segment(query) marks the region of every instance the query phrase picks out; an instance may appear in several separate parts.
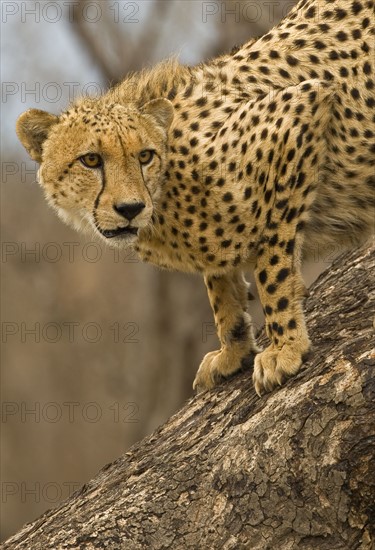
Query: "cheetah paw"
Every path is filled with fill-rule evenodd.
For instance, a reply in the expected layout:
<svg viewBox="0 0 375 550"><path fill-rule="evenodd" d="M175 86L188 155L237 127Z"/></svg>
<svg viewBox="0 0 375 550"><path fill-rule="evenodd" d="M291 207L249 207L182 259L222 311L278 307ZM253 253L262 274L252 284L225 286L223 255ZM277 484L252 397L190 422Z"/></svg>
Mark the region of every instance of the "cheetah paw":
<svg viewBox="0 0 375 550"><path fill-rule="evenodd" d="M251 351L243 357L243 354L239 357L225 349L208 352L203 359L197 372L193 385L193 389L198 393L207 390L211 389L230 376L240 370L244 370L253 366L253 359L254 355Z"/></svg>
<svg viewBox="0 0 375 550"><path fill-rule="evenodd" d="M253 381L256 393L260 396L264 393L272 391L276 386L280 386L290 377L295 375L301 367L303 354L308 350L308 346L304 346L303 353L291 346L285 344L281 349L277 349L271 345L262 352L256 355L254 363Z"/></svg>

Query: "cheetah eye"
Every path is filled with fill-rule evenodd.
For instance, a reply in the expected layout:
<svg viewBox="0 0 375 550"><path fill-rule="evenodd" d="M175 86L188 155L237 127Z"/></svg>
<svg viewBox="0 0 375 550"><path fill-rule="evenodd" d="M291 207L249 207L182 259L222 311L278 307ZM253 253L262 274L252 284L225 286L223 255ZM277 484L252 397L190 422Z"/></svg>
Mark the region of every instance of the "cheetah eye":
<svg viewBox="0 0 375 550"><path fill-rule="evenodd" d="M95 153L88 153L78 158L80 159L83 165L89 168L98 168L102 166L103 162L102 158L99 154Z"/></svg>
<svg viewBox="0 0 375 550"><path fill-rule="evenodd" d="M139 160L141 164L141 165L145 165L149 164L152 160L154 156L154 151L152 150L144 150L139 153Z"/></svg>

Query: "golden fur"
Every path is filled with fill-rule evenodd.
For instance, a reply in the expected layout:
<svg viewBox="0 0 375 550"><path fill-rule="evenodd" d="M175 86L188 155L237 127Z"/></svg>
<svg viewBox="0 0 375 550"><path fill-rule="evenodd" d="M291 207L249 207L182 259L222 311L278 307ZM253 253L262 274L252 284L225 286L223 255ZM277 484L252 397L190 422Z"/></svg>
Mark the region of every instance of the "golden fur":
<svg viewBox="0 0 375 550"><path fill-rule="evenodd" d="M205 356L193 385L198 389L209 388L241 368L249 366L256 353L253 378L257 392L269 391L297 372L310 345L302 309L304 287L300 273L301 255L321 256L331 246L339 247L361 242L374 232L375 101L374 96L374 1L330 0L302 0L274 30L229 54L195 67L181 67L175 59L161 64L154 69L131 75L99 99L80 98L59 117L31 109L20 117L17 126L18 136L33 158L41 162L40 179L48 199L65 221L81 228L88 228L110 244L135 247L141 258L164 268L203 273L222 348ZM250 266L254 268L271 344L261 353L256 346L247 307L247 286L241 273ZM100 155L102 165L94 170L82 164L82 157L88 153ZM142 164L142 157L152 160Z"/></svg>

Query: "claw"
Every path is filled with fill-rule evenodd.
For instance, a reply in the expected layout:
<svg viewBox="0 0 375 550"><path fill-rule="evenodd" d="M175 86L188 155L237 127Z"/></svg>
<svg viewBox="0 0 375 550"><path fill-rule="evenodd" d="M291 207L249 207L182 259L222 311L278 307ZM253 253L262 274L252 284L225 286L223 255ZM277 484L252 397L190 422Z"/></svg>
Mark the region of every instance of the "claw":
<svg viewBox="0 0 375 550"><path fill-rule="evenodd" d="M221 350L210 352L204 358L197 372L193 385L193 389L198 392L211 389L222 382L223 380L227 379L243 368L249 368L253 364L251 354L254 354L254 350L247 353L232 353L234 352L223 347Z"/></svg>
<svg viewBox="0 0 375 550"><path fill-rule="evenodd" d="M276 388L282 386L285 381L291 376L295 375L298 371L302 363L302 358L303 354L300 350L285 344L282 349L276 349L271 346L256 356L255 360L253 378L254 387L257 394L261 396L263 392L270 392ZM307 349L304 345L302 349Z"/></svg>

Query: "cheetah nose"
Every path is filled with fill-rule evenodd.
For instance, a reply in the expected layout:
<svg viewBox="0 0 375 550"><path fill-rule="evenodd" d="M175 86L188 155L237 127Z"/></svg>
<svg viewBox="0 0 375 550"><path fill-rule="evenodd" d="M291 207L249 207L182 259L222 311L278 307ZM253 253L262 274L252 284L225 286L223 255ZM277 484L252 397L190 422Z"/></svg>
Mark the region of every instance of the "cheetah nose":
<svg viewBox="0 0 375 550"><path fill-rule="evenodd" d="M136 202L132 203L122 203L113 205L114 210L129 221L130 221L134 218L145 208L145 204L142 202Z"/></svg>

